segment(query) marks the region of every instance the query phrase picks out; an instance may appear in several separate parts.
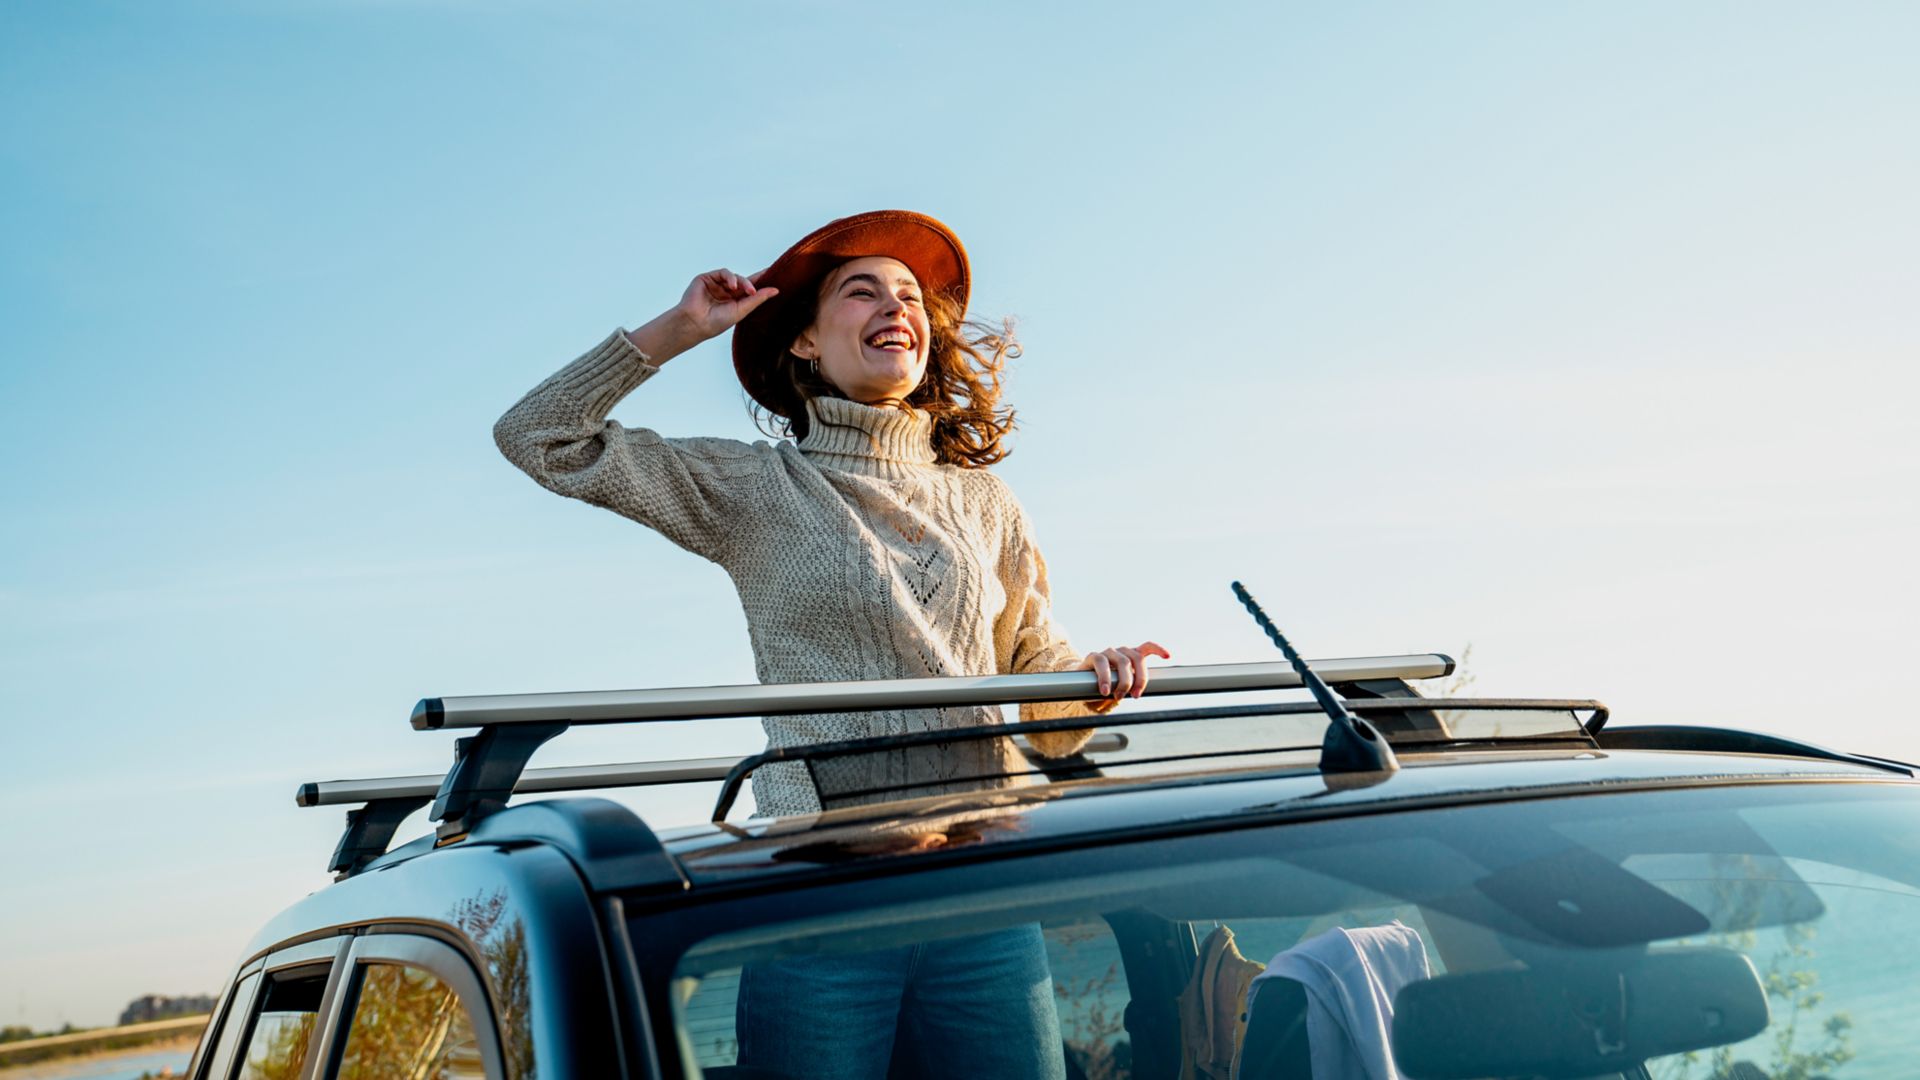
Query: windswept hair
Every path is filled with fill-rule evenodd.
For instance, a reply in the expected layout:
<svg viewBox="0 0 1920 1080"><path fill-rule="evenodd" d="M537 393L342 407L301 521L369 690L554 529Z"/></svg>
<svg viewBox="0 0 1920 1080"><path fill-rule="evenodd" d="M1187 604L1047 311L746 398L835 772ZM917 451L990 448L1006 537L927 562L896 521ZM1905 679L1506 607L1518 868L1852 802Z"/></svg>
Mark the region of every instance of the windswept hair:
<svg viewBox="0 0 1920 1080"><path fill-rule="evenodd" d="M949 295L928 293L923 296L931 334L927 368L920 385L905 399L910 406L932 414L931 446L938 463L981 469L999 462L1010 453L1003 440L1015 427L1015 410L1000 404L1005 363L1020 356L1011 319L998 326L965 318L963 306ZM805 402L818 397L844 397L837 388L813 371L813 366L782 345L770 382L784 400L780 412L752 405L756 424L769 436L801 438L807 436L809 423ZM815 318L819 299L817 292L784 312L783 325L775 339L790 344Z"/></svg>

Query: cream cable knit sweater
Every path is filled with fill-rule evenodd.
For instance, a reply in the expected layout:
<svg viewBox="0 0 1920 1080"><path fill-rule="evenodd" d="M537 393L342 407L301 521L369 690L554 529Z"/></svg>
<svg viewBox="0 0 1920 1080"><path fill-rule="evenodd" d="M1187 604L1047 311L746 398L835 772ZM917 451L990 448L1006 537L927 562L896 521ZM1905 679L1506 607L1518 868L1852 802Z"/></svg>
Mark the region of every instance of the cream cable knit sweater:
<svg viewBox="0 0 1920 1080"><path fill-rule="evenodd" d="M766 683L1051 671L1076 667L1080 658L1050 618L1046 571L1024 511L1003 482L989 471L934 464L928 415L828 398L811 403L809 435L797 443L742 442L720 438L670 438L605 419L616 403L659 370L619 331L525 395L494 427L503 455L545 487L633 518L728 571L744 607L759 679ZM821 766L820 780L834 806L837 793L905 783L921 794L971 786L959 779L1026 767L1008 739L842 759ZM944 708L764 718L770 747L1000 722L998 709ZM754 794L760 814L783 815L819 810L821 802L803 764L778 763L755 773ZM1034 744L1052 757L1072 753L1090 737L1091 729L1034 736ZM1077 703L1022 707L1022 720L1092 714Z"/></svg>

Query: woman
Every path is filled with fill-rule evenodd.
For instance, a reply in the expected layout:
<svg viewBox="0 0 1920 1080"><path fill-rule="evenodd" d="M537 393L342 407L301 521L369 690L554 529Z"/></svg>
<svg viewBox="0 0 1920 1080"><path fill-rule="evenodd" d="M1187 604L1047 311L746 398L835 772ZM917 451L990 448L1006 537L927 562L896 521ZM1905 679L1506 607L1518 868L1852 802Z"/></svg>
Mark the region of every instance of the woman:
<svg viewBox="0 0 1920 1080"><path fill-rule="evenodd" d="M1154 642L1079 656L1051 620L1045 567L1020 504L987 466L1003 458L1012 413L998 405L999 374L1012 342L964 323L970 276L964 248L945 225L920 213L879 211L833 221L795 244L765 271L747 278L722 269L694 278L677 305L633 331L615 333L529 393L495 427L502 453L544 486L631 517L728 570L745 608L759 679L771 683L1092 669L1100 700L1022 707L1022 720L1094 715L1147 687L1146 656L1169 656ZM795 438L775 444L709 438L669 439L605 419L612 407L673 357L730 328L736 372L750 395ZM1009 740L959 742L923 752L849 758L813 780L799 763L778 763L756 772L752 788L761 815L801 814L862 799L981 786L978 777L1014 774L1026 767ZM884 1068L892 1027L852 1048L847 1023L800 1019L795 1012L825 999L806 964L750 968L755 991L742 990L742 1063L795 1073L831 1062L833 1076ZM998 722L997 709L946 708L766 718L769 745L780 746ZM1025 928L947 950L949 966L988 957L1012 979L1046 978L1037 929ZM1058 1036L1028 1067L995 1058L995 1075L1058 1075ZM1084 729L1031 736L1043 755L1071 755L1091 735ZM1053 1021L1050 995L1041 993L1028 1019L1040 1044ZM866 969L834 977L862 994L887 977ZM918 1027L962 1010L928 1004ZM893 987L893 1002L916 1000L911 988Z"/></svg>

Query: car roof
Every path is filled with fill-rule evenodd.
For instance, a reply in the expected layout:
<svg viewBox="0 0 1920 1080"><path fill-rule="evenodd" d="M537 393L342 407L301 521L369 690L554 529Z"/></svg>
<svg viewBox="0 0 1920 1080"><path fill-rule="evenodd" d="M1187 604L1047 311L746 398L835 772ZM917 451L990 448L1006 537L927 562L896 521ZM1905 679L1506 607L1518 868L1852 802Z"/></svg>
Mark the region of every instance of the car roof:
<svg viewBox="0 0 1920 1080"><path fill-rule="evenodd" d="M1588 796L1707 787L1820 783L1920 785L1909 768L1806 748L1807 757L1750 733L1703 729L1622 729L1623 742L1647 743L1649 732L1681 731L1680 741L1743 745L1757 737L1769 751L1740 753L1686 749L1563 748L1432 750L1404 754L1405 767L1387 774L1324 775L1308 760L1294 766L1237 766L1171 775L1108 777L900 801L809 815L697 825L655 832L631 810L605 798L571 796L517 804L494 813L458 842L442 843L431 833L388 853L358 872L288 908L257 933L249 953L340 928L389 921L434 922L449 890L498 888L523 897L555 888L553 873L528 858L545 851L590 893L644 899L648 905L687 906L751 891L874 873L907 873L982 858L1263 825L1514 800ZM962 843L932 848L912 841L935 832L964 838ZM487 858L489 850L516 857Z"/></svg>

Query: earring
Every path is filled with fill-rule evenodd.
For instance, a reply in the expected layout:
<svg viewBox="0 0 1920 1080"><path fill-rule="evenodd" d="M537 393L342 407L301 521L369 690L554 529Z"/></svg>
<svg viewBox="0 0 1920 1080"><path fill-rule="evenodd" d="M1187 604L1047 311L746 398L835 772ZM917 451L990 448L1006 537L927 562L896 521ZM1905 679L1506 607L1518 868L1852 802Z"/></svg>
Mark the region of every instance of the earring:
<svg viewBox="0 0 1920 1080"><path fill-rule="evenodd" d="M820 377L818 359L817 357L809 358L808 361L810 372L813 378L817 379Z"/></svg>

